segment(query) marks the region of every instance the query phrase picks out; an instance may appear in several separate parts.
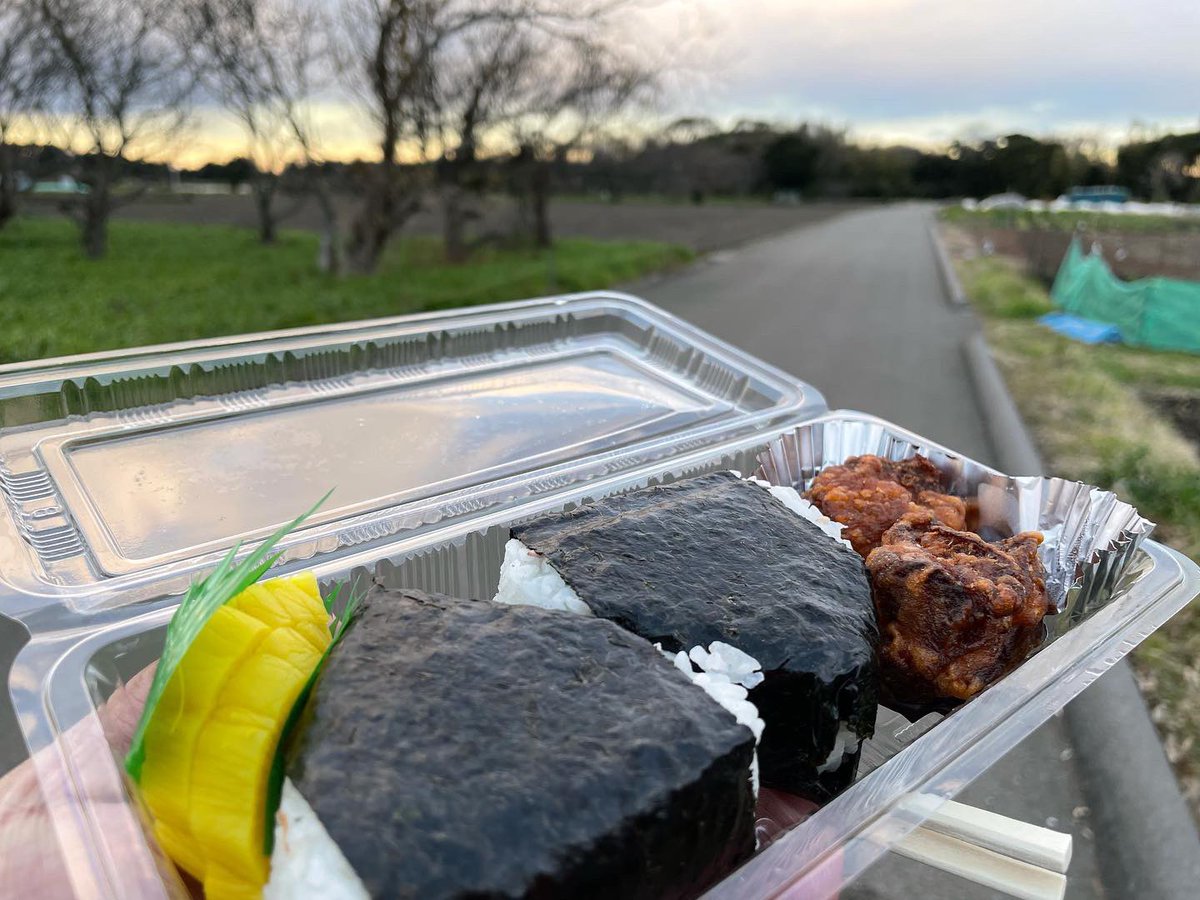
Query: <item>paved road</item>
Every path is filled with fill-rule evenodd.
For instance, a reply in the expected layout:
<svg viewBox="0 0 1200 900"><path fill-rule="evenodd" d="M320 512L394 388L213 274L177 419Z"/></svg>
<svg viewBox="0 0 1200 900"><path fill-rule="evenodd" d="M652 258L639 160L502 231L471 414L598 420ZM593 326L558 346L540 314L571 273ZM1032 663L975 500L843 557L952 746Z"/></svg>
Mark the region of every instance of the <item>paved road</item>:
<svg viewBox="0 0 1200 900"><path fill-rule="evenodd" d="M912 204L853 212L718 256L678 276L638 283L629 289L821 388L832 407L854 408L883 416L986 462L993 453L975 405L960 345L972 322L944 302L927 231L928 210ZM1073 831L1076 840L1067 897L1103 898L1085 805L1062 721L1053 719L966 790L958 799L1031 822ZM888 856L844 895L849 900L898 900L921 896L934 900L970 900L1000 896L907 860Z"/></svg>
<svg viewBox="0 0 1200 900"><path fill-rule="evenodd" d="M834 408L849 407L880 415L973 456L988 458L991 452L969 385L960 343L971 322L954 315L944 303L926 229L927 213L916 205L904 205L853 212L768 240L717 254L682 275L634 285L631 290L817 386Z"/></svg>

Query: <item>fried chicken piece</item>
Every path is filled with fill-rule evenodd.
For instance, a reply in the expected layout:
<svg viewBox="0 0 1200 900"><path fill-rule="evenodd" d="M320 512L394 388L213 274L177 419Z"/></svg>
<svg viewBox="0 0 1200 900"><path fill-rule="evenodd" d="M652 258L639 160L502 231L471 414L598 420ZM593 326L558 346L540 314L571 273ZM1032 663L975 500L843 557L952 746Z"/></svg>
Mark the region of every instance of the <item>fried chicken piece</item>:
<svg viewBox="0 0 1200 900"><path fill-rule="evenodd" d="M915 494L926 492L942 493L945 487L943 474L927 457L915 455L906 459L898 461L885 461L884 470L892 480L896 481Z"/></svg>
<svg viewBox="0 0 1200 900"><path fill-rule="evenodd" d="M1037 549L1043 538L1039 532L1026 532L995 542L937 523L929 509L918 509L904 516L883 535L882 545L866 557L881 634L881 657L884 679L893 697L906 702L920 702L937 698L968 699L1021 663L1040 640L1048 603L1044 582L1045 574Z"/></svg>
<svg viewBox="0 0 1200 900"><path fill-rule="evenodd" d="M815 481L805 496L823 513L844 526L843 535L860 555L865 557L880 543L883 533L914 505L911 493L897 482L880 479L861 478L849 473L842 482L831 478L822 483ZM827 470L819 475L819 480L831 470Z"/></svg>
<svg viewBox="0 0 1200 900"><path fill-rule="evenodd" d="M939 522L957 530L965 527L965 506L961 499L942 493L942 475L928 459L918 456L895 463L875 455L850 457L845 464L826 468L815 477L805 496L826 515L844 526L843 535L863 558L879 545L885 531L906 514L922 508L931 510Z"/></svg>
<svg viewBox="0 0 1200 900"><path fill-rule="evenodd" d="M928 490L923 490L916 496L915 507L924 507L933 513L933 517L938 523L955 530L961 531L966 530L966 504L962 499L946 494ZM916 511L911 508L906 514Z"/></svg>

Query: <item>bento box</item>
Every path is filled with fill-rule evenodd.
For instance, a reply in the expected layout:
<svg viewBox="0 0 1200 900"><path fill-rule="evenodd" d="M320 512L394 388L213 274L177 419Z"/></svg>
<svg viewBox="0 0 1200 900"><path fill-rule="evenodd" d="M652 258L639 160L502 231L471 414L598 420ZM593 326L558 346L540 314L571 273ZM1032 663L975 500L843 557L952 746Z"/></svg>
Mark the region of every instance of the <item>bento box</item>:
<svg viewBox="0 0 1200 900"><path fill-rule="evenodd" d="M14 366L0 372L0 486L7 501L1 520L0 612L23 623L32 636L14 666L9 685L73 892L80 897L170 896L182 889L151 839L95 713L115 687L159 657L166 626L184 590L236 542L260 539L332 486L335 499L281 545L280 573L311 569L324 587L371 582L470 597L493 597L510 524L637 488L729 468L802 490L819 470L860 452L901 460L917 452L933 461L962 495L977 499L987 527L1001 534L1035 526L1055 534L1046 551L1055 606L1040 648L1014 671L954 711L911 724L883 709L855 783L710 889L713 897L823 896L855 876L1200 593L1200 569L1181 555L1148 539L1150 525L1114 497L1057 479L1011 478L887 422L857 412L828 411L819 392L632 297L602 293Z"/></svg>

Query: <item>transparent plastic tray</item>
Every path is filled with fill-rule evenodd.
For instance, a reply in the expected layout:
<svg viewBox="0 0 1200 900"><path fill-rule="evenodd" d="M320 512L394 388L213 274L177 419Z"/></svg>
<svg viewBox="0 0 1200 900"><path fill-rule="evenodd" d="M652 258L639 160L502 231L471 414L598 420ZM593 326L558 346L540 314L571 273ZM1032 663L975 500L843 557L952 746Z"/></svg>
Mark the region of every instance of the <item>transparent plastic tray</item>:
<svg viewBox="0 0 1200 900"><path fill-rule="evenodd" d="M1001 681L927 731L882 712L878 732L864 752L863 776L847 791L777 840L710 891L713 898L823 897L851 879L1048 718L1200 592L1200 569L1180 555L1151 541L1143 541L1108 603L1080 620ZM166 896L177 888L144 836L138 811L126 794L117 761L107 752L96 710L115 686L156 658L176 599L164 596L129 607L99 607L35 635L18 657L11 687L75 892L80 897ZM494 592L507 525L514 520L642 485L725 468L755 471L759 455L779 436L811 433L832 423L852 423L880 436L880 452L922 452L950 464L963 457L891 424L857 413L835 412L728 439L722 443L563 484L556 490L476 512L426 531L394 536L389 542L284 563L282 570L312 568L324 585L375 577L387 583L485 598Z"/></svg>
<svg viewBox="0 0 1200 900"><path fill-rule="evenodd" d="M635 298L616 294L593 294L85 356L0 368L0 555L0 612L16 618L62 604L78 611L124 605L179 590L236 542L264 537L334 488L330 501L282 546L289 560L385 543L393 536L433 529L455 518L688 449L704 447L827 408L820 392Z"/></svg>

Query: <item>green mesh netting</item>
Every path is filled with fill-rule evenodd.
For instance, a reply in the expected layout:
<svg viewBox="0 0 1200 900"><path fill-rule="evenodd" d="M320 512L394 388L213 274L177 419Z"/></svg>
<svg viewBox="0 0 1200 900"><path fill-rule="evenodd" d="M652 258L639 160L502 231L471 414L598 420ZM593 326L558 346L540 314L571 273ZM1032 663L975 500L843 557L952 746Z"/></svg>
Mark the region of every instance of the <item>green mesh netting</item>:
<svg viewBox="0 0 1200 900"><path fill-rule="evenodd" d="M1072 241L1052 287L1052 296L1057 305L1073 315L1114 325L1119 329L1124 343L1160 349L1200 353L1200 283L1160 277L1148 278L1127 282L1116 277L1101 256L1084 254L1077 238Z"/></svg>

